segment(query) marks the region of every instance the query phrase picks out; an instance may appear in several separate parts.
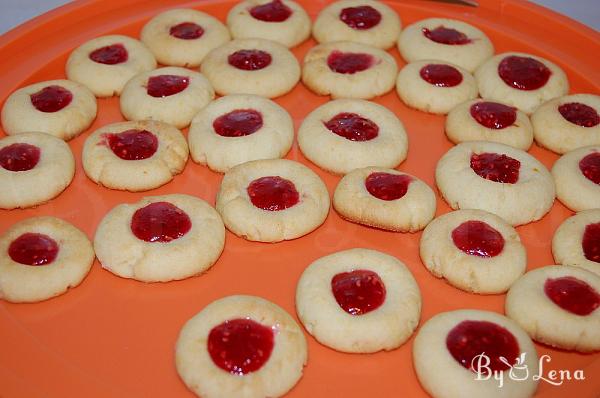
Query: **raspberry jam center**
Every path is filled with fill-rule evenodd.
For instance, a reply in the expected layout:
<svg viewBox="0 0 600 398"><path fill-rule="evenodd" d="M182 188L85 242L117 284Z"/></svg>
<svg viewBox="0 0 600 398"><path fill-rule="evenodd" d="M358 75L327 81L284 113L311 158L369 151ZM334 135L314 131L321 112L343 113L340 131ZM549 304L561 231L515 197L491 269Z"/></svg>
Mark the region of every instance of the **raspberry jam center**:
<svg viewBox="0 0 600 398"><path fill-rule="evenodd" d="M385 300L386 294L385 285L377 273L367 270L355 270L350 272L345 272L337 274L331 279L331 288L334 296L338 304L343 310L352 315L362 315L372 311L380 307Z"/></svg>
<svg viewBox="0 0 600 398"><path fill-rule="evenodd" d="M375 63L375 59L372 55L364 53L346 53L335 50L330 53L327 59L327 64L331 70L337 73L348 74L352 74L366 70L372 67Z"/></svg>
<svg viewBox="0 0 600 398"><path fill-rule="evenodd" d="M137 210L132 216L131 225L131 230L136 237L147 242L169 242L182 237L191 229L192 223L187 213L169 202L155 202Z"/></svg>
<svg viewBox="0 0 600 398"><path fill-rule="evenodd" d="M142 160L153 156L158 147L158 138L152 133L145 130L130 129L119 133L111 134L107 134L106 138L108 145L115 155L124 160Z"/></svg>
<svg viewBox="0 0 600 398"><path fill-rule="evenodd" d="M229 55L228 60L229 64L239 69L244 70L250 71L263 69L271 64L272 58L270 54L264 51L260 50L250 49L252 50L240 50L233 53Z"/></svg>
<svg viewBox="0 0 600 398"><path fill-rule="evenodd" d="M576 315L585 316L590 314L596 310L600 305L600 294L591 286L587 283L574 277L568 276L554 279L550 278L545 281L544 287L544 291L548 298L561 308Z"/></svg>
<svg viewBox="0 0 600 398"><path fill-rule="evenodd" d="M247 189L248 194L253 205L261 209L271 211L278 211L286 209L295 205L299 202L300 196L293 182L278 176L266 176L255 180L250 183Z"/></svg>
<svg viewBox="0 0 600 398"><path fill-rule="evenodd" d="M598 223L588 224L585 229L582 240L582 247L585 257L589 260L600 264L600 222Z"/></svg>
<svg viewBox="0 0 600 398"><path fill-rule="evenodd" d="M26 171L33 169L39 162L41 152L38 147L24 143L16 143L7 146L0 149L0 166L5 169L13 172Z"/></svg>
<svg viewBox="0 0 600 398"><path fill-rule="evenodd" d="M514 88L527 91L539 89L545 85L551 76L551 70L541 62L531 57L513 56L507 56L499 64L498 69L498 73L501 79L508 85Z"/></svg>
<svg viewBox="0 0 600 398"><path fill-rule="evenodd" d="M122 63L128 61L128 53L125 47L121 44L115 44L103 47L102 47L95 50L89 54L89 58L93 61L99 63L109 65L113 65Z"/></svg>
<svg viewBox="0 0 600 398"><path fill-rule="evenodd" d="M519 178L520 162L504 154L490 153L483 153L479 154L471 154L470 167L476 174L485 179L496 182L513 184L517 182Z"/></svg>
<svg viewBox="0 0 600 398"><path fill-rule="evenodd" d="M259 130L263 125L263 119L261 113L253 109L237 109L239 110L234 110L215 119L213 123L213 128L218 135L225 137L240 137L252 134Z"/></svg>
<svg viewBox="0 0 600 398"><path fill-rule="evenodd" d="M381 13L371 6L365 5L366 6L351 7L345 8L341 10L339 17L346 25L355 30L364 30L369 29L379 24L382 18Z"/></svg>
<svg viewBox="0 0 600 398"><path fill-rule="evenodd" d="M420 73L421 78L429 83L438 87L453 87L459 85L463 79L462 73L452 66L444 64L429 64L421 68Z"/></svg>
<svg viewBox="0 0 600 398"><path fill-rule="evenodd" d="M324 122L325 127L334 133L351 141L368 141L378 137L379 127L374 122L355 113L339 113L327 122Z"/></svg>
<svg viewBox="0 0 600 398"><path fill-rule="evenodd" d="M457 227L452 232L452 239L456 247L468 254L483 257L493 257L502 252L505 241L501 234L491 226L484 222L471 220L463 223Z"/></svg>
<svg viewBox="0 0 600 398"><path fill-rule="evenodd" d="M600 123L600 116L595 109L585 104L579 103L566 103L559 106L558 109L563 118L572 123L584 127L594 127Z"/></svg>
<svg viewBox="0 0 600 398"><path fill-rule="evenodd" d="M176 94L186 89L189 84L189 77L185 76L171 75L159 75L157 76L153 76L148 79L147 86L147 94L153 97L162 98Z"/></svg>
<svg viewBox="0 0 600 398"><path fill-rule="evenodd" d="M208 351L211 358L216 365L227 372L241 376L259 370L268 361L274 346L274 334L271 328L262 325L250 319L234 319L226 321L215 327L211 330L208 337L207 346Z"/></svg>
<svg viewBox="0 0 600 398"><path fill-rule="evenodd" d="M589 154L580 160L579 165L580 170L585 177L589 180L596 184L600 185L600 153L594 152Z"/></svg>
<svg viewBox="0 0 600 398"><path fill-rule="evenodd" d="M365 186L368 192L373 196L381 200L390 201L399 199L405 196L407 192L409 184L413 181L410 176L402 174L392 174L384 172L376 172L370 174L365 181Z"/></svg>
<svg viewBox="0 0 600 398"><path fill-rule="evenodd" d="M470 114L479 124L487 128L494 129L503 129L512 125L515 123L517 116L516 108L495 102L477 102L470 107Z"/></svg>
<svg viewBox="0 0 600 398"><path fill-rule="evenodd" d="M478 355L484 354L489 358L490 362L488 366L491 371L505 371L511 367L500 359L502 357L510 364L514 364L520 353L520 349L517 341L513 334L505 328L497 324L486 321L476 321L466 320L455 326L448 334L446 340L446 345L448 350L455 360L464 367L475 372L472 366L477 359ZM486 368L485 372L489 372Z"/></svg>
<svg viewBox="0 0 600 398"><path fill-rule="evenodd" d="M204 33L204 29L200 26L195 23L191 22L183 22L173 26L169 30L170 35L179 39L188 40L192 40L200 38Z"/></svg>
<svg viewBox="0 0 600 398"><path fill-rule="evenodd" d="M292 10L287 6L283 4L281 0L273 0L271 2L256 6L250 9L250 14L256 19L266 22L282 22L287 20L292 14Z"/></svg>
<svg viewBox="0 0 600 398"><path fill-rule="evenodd" d="M12 260L21 264L33 266L47 265L52 263L58 255L59 247L56 241L50 237L46 235L38 233L25 233L13 241L8 248L8 253Z"/></svg>
<svg viewBox="0 0 600 398"><path fill-rule="evenodd" d="M467 44L472 42L472 40L468 38L468 36L461 32L455 29L451 28L447 28L443 26L439 26L432 30L425 28L422 29L423 35L429 39L437 43L449 45L462 45Z"/></svg>
<svg viewBox="0 0 600 398"><path fill-rule="evenodd" d="M33 106L39 111L49 113L56 112L64 108L70 104L73 98L72 92L58 85L52 85L46 87L35 93L30 95L30 99Z"/></svg>

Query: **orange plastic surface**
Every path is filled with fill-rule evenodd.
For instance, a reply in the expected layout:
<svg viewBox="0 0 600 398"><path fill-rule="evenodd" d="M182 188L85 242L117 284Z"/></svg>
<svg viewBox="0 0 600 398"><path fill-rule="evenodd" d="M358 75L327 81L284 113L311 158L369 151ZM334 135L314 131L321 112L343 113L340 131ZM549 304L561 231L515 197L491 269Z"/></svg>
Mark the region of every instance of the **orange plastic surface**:
<svg viewBox="0 0 600 398"><path fill-rule="evenodd" d="M0 301L0 397L61 397L192 397L178 377L174 364L174 345L182 324L211 301L230 294L254 294L275 302L295 316L294 301L296 283L304 268L317 258L336 251L356 247L373 248L396 256L406 263L418 281L423 297L421 324L438 312L470 307L503 313L505 295L485 296L467 294L432 276L421 263L418 252L420 235L385 232L345 222L332 210L323 226L302 239L274 244L250 243L227 232L226 249L219 261L204 275L177 282L150 284L122 279L101 268L98 262L80 286L57 298L34 304L12 304ZM138 37L141 27L152 16L173 7L194 7L224 20L234 1L134 0L91 0L71 4L44 15L0 37L0 104L16 88L39 81L65 77L64 66L70 50L98 35L117 33ZM443 16L465 20L481 28L492 39L497 52L522 51L540 55L560 65L568 74L572 93L587 92L600 94L600 34L571 20L521 0L482 0L479 9L419 0L387 1L400 15L404 26L425 17ZM161 188L143 193L116 192L97 186L86 178L81 166L81 149L90 132L106 124L122 120L116 98L99 100L98 118L89 130L69 143L77 158L77 171L72 185L56 199L35 209L0 211L0 233L19 220L38 215L57 215L81 228L91 238L100 219L118 203L138 201L142 196L175 193L193 194L213 203L222 176L190 161L183 174ZM309 360L303 377L289 397L426 397L415 376L411 356L412 338L397 350L368 355L341 354L321 345L308 335ZM410 140L408 158L398 169L414 174L433 186L436 161L452 146L443 133L444 118L406 108L394 92L377 99L404 121ZM545 372L551 369L584 369L586 381L567 381L559 388L540 381L538 396L597 397L600 393L600 354L586 355L561 351L537 344L538 354L549 354L553 361L545 366ZM528 270L553 263L549 242L555 229L571 212L557 201L550 212L539 222L517 228L528 250ZM276 100L291 113L297 127L308 113L329 99L313 95L301 83L290 93ZM310 164L295 146L287 157L307 164L321 176L332 193L339 179ZM550 167L558 157L534 145L529 152ZM314 18L329 1L299 0ZM299 60L315 44L312 39L293 50ZM438 216L450 210L438 196ZM396 49L392 51L400 66L404 65Z"/></svg>

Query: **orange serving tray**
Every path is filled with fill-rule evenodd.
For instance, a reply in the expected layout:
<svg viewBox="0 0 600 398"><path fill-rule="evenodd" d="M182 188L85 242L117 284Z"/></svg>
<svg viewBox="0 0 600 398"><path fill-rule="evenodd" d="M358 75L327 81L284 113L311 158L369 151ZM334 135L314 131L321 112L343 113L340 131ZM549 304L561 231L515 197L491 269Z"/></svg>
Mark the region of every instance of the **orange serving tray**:
<svg viewBox="0 0 600 398"><path fill-rule="evenodd" d="M317 258L336 251L356 247L372 248L394 255L406 263L419 283L423 298L422 323L439 312L471 307L503 313L504 295L486 296L467 294L432 276L421 263L418 249L420 234L401 234L372 229L344 221L332 210L323 226L301 239L275 244L250 243L227 232L226 249L217 263L204 275L177 282L149 284L120 278L101 268L97 261L82 285L57 298L34 304L12 304L0 301L0 397L192 397L178 377L174 364L174 345L182 324L214 299L233 294L254 294L275 302L295 316L294 301L296 283L304 268ZM116 33L138 37L142 25L158 13L174 7L192 7L208 12L223 21L235 1L216 0L196 1L174 0L89 0L70 4L37 18L0 37L0 103L16 88L39 81L65 77L64 67L69 51L95 36ZM522 0L481 0L478 8L416 0L386 1L398 12L405 26L421 18L441 16L465 20L487 32L498 52L513 50L541 55L560 65L569 77L572 92L600 93L600 34L576 22ZM190 161L183 174L161 188L143 193L117 192L97 186L86 178L81 166L81 150L88 133L106 124L122 120L116 98L99 100L98 117L91 129L69 143L78 160L75 180L60 197L34 209L0 211L0 234L17 221L33 216L54 215L72 222L92 237L101 218L118 203L138 201L142 196L175 193L195 194L213 204L222 176ZM307 334L309 359L303 378L290 393L289 397L351 397L426 396L415 376L411 356L412 338L397 350L368 355L343 354L322 346ZM377 99L404 121L410 140L408 158L398 169L414 174L433 186L436 161L453 145L444 137L444 118L408 109L393 92ZM567 381L559 388L540 381L538 396L598 397L600 393L600 354L584 355L537 345L539 354L549 354L553 360L544 369L584 369L585 381ZM541 221L517 228L528 250L530 269L553 263L550 247L553 230L572 213L558 202ZM292 92L276 100L292 114L296 128L308 113L329 99L313 95L300 83ZM322 177L331 193L339 179L309 163L295 146L286 158L306 163ZM530 152L549 167L558 157L534 145ZM329 1L299 0L313 18ZM312 39L293 50L299 60L315 43ZM438 216L450 210L438 196ZM396 48L390 51L403 66Z"/></svg>

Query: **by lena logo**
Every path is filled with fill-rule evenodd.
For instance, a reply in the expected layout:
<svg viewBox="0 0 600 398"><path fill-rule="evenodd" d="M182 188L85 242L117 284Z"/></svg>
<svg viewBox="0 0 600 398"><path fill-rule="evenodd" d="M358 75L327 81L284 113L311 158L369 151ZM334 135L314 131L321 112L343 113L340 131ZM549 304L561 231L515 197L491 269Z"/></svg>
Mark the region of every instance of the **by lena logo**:
<svg viewBox="0 0 600 398"><path fill-rule="evenodd" d="M488 380L492 378L498 381L499 388L503 388L505 377L515 381L523 381L530 378L535 381L541 380L555 386L561 386L565 381L572 380L585 380L584 372L581 368L574 371L568 370L549 370L546 374L544 371L544 363L550 363L552 358L548 355L542 355L539 359L538 370L536 374L531 373L526 362L526 353L522 353L512 364L504 356L498 359L508 367L505 371L492 370L490 367L491 359L483 352L472 359L471 368L476 374L475 380Z"/></svg>

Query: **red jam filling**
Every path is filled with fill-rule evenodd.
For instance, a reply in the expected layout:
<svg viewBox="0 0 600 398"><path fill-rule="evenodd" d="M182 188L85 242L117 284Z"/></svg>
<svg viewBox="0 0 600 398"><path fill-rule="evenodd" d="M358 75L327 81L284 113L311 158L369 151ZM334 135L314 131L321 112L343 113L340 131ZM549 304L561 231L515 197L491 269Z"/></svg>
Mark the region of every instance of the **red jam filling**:
<svg viewBox="0 0 600 398"><path fill-rule="evenodd" d="M600 221L599 223L589 224L585 228L582 240L582 247L585 257L589 260L600 264Z"/></svg>
<svg viewBox="0 0 600 398"><path fill-rule="evenodd" d="M261 209L271 211L280 211L291 207L295 205L299 202L300 196L293 182L278 176L266 176L252 181L247 188L248 194L253 205Z"/></svg>
<svg viewBox="0 0 600 398"><path fill-rule="evenodd" d="M158 140L156 136L150 132L145 130L130 129L120 133L110 134L106 134L106 140L108 145L115 154L120 158L126 160L142 160L153 156L158 147Z"/></svg>
<svg viewBox="0 0 600 398"><path fill-rule="evenodd" d="M192 224L190 218L183 210L168 202L155 202L139 209L133 214L131 222L131 230L136 237L147 242L168 242L183 237L191 228Z"/></svg>
<svg viewBox="0 0 600 398"><path fill-rule="evenodd" d="M253 50L240 50L233 53L229 55L228 60L229 64L239 69L251 71L263 69L271 64L272 58L270 54L264 51L260 50Z"/></svg>
<svg viewBox="0 0 600 398"><path fill-rule="evenodd" d="M439 26L432 30L425 28L422 29L423 35L429 39L437 43L449 45L462 45L467 44L472 42L472 40L468 38L468 36L461 32L452 28L447 28L443 26Z"/></svg>
<svg viewBox="0 0 600 398"><path fill-rule="evenodd" d="M355 113L339 113L327 122L324 122L325 127L334 133L351 141L368 141L378 137L379 127L374 122Z"/></svg>
<svg viewBox="0 0 600 398"><path fill-rule="evenodd" d="M494 129L503 129L512 125L515 123L517 116L517 109L497 102L477 102L470 107L470 114L479 124L487 128Z"/></svg>
<svg viewBox="0 0 600 398"><path fill-rule="evenodd" d="M256 19L266 22L282 22L288 19L292 15L292 11L287 5L283 4L281 0L273 0L271 2L256 6L250 9L250 14Z"/></svg>
<svg viewBox="0 0 600 398"><path fill-rule="evenodd" d="M503 249L505 241L501 234L495 229L486 223L479 221L467 221L455 228L452 232L452 239L457 248L468 254L483 257L493 257L499 254Z"/></svg>
<svg viewBox="0 0 600 398"><path fill-rule="evenodd" d="M191 22L183 22L178 24L171 27L169 31L170 35L179 39L187 40L191 40L200 38L204 33L204 29L200 26L195 23Z"/></svg>
<svg viewBox="0 0 600 398"><path fill-rule="evenodd" d="M369 29L379 24L382 18L381 13L371 6L365 5L366 6L350 7L342 9L339 16L340 20L353 29L360 30L364 30Z"/></svg>
<svg viewBox="0 0 600 398"><path fill-rule="evenodd" d="M589 180L596 184L600 185L600 153L594 152L589 154L580 160L579 165L580 170L585 177Z"/></svg>
<svg viewBox="0 0 600 398"><path fill-rule="evenodd" d="M380 307L385 300L386 294L385 285L377 273L367 270L355 270L350 272L345 272L337 274L331 279L331 286L334 297L341 308L348 313L352 315L362 315L372 311Z"/></svg>
<svg viewBox="0 0 600 398"><path fill-rule="evenodd" d="M541 62L531 57L509 56L503 59L499 64L498 69L498 73L501 79L508 85L514 88L527 91L539 89L545 85L551 76L551 71Z"/></svg>
<svg viewBox="0 0 600 398"><path fill-rule="evenodd" d="M393 174L382 172L375 172L368 176L365 181L365 186L368 192L373 196L381 200L390 201L400 199L407 193L408 187L412 180L410 176L402 174Z"/></svg>
<svg viewBox="0 0 600 398"><path fill-rule="evenodd" d="M259 370L268 361L274 346L274 334L271 328L262 325L250 319L233 319L222 323L211 330L208 337L207 348L213 362L222 369L230 373L238 375L244 375Z"/></svg>
<svg viewBox="0 0 600 398"><path fill-rule="evenodd" d="M189 84L189 77L185 76L169 75L159 75L157 76L153 76L148 79L147 86L147 94L153 97L161 98L176 94L186 89Z"/></svg>
<svg viewBox="0 0 600 398"><path fill-rule="evenodd" d="M584 127L594 127L600 123L600 116L595 109L587 105L580 103L566 103L559 106L558 109L563 118L572 123Z"/></svg>
<svg viewBox="0 0 600 398"><path fill-rule="evenodd" d="M7 146L0 149L0 166L5 169L14 172L31 170L36 166L40 158L40 150L38 147L24 143L16 143Z"/></svg>
<svg viewBox="0 0 600 398"><path fill-rule="evenodd" d="M49 113L56 112L64 108L70 104L73 98L72 92L58 85L52 85L46 87L35 93L30 95L30 99L33 106L39 111Z"/></svg>
<svg viewBox="0 0 600 398"><path fill-rule="evenodd" d="M453 87L459 85L463 79L462 73L452 66L443 64L429 64L420 69L420 74L421 78L429 83L438 87Z"/></svg>
<svg viewBox="0 0 600 398"><path fill-rule="evenodd" d="M352 74L366 70L373 66L375 63L375 59L372 55L363 53L346 53L335 50L330 53L327 59L327 64L331 70L337 73L348 74Z"/></svg>
<svg viewBox="0 0 600 398"><path fill-rule="evenodd" d="M475 371L472 366L478 355L484 354L489 358L490 362L488 366L491 371L504 371L510 368L508 365L501 361L501 357L505 358L509 364L514 364L520 353L520 349L517 341L513 334L505 328L497 324L486 321L474 321L469 320L459 323L447 334L446 343L447 348L456 361L466 368Z"/></svg>
<svg viewBox="0 0 600 398"><path fill-rule="evenodd" d="M544 291L548 298L561 308L576 315L585 316L590 314L596 310L600 305L600 294L591 286L585 282L574 277L568 276L554 279L550 278L545 281L544 287Z"/></svg>
<svg viewBox="0 0 600 398"><path fill-rule="evenodd" d="M503 154L491 153L483 153L479 154L471 154L470 167L476 174L485 179L496 182L513 184L517 182L519 178L520 162L517 160Z"/></svg>
<svg viewBox="0 0 600 398"><path fill-rule="evenodd" d="M259 130L263 125L263 121L261 113L253 109L237 109L239 110L234 110L215 119L213 123L213 128L218 135L225 137L240 137L252 134Z"/></svg>
<svg viewBox="0 0 600 398"><path fill-rule="evenodd" d="M21 264L33 266L47 265L52 263L58 255L59 247L56 241L47 235L36 233L25 233L13 241L8 248L8 253L12 260Z"/></svg>
<svg viewBox="0 0 600 398"><path fill-rule="evenodd" d="M121 44L114 44L108 46L102 47L95 50L89 54L89 58L95 62L108 65L113 65L125 62L128 60L128 53L125 47Z"/></svg>

